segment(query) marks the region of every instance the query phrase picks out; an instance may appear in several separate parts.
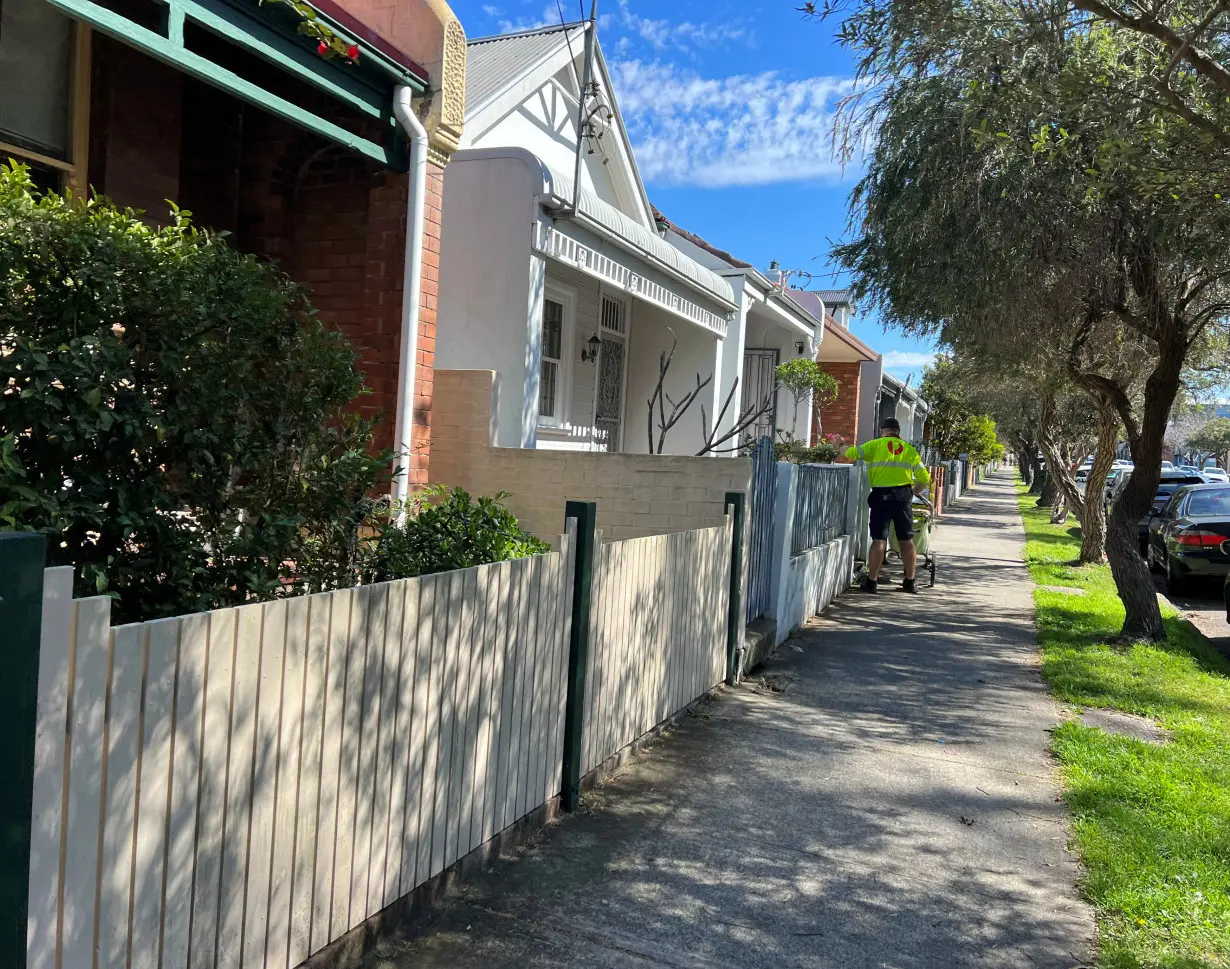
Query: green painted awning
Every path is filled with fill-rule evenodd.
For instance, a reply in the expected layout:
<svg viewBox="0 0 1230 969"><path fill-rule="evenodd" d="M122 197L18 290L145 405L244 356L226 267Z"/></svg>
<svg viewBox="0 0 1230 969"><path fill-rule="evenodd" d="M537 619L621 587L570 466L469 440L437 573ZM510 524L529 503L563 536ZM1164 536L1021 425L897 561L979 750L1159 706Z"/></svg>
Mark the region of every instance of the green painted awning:
<svg viewBox="0 0 1230 969"><path fill-rule="evenodd" d="M357 152L395 170L405 170L407 162L392 108L393 90L403 84L422 94L427 90L427 79L403 67L363 40L351 38L360 51L357 65L345 64L318 56L312 41L296 33L296 14L279 5L262 6L255 0L158 0L162 30L154 29L93 0L47 0L52 6L108 35L255 106ZM353 133L332 120L245 77L185 44L185 27L191 24L321 91L343 107L372 120L386 136L380 142ZM339 36L350 37L350 33L321 14L320 19L334 28Z"/></svg>

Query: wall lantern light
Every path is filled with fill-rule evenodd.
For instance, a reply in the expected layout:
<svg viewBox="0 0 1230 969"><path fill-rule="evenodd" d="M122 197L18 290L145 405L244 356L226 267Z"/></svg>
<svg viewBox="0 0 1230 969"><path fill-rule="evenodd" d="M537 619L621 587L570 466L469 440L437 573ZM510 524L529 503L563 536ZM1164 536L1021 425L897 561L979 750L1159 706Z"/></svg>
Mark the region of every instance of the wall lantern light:
<svg viewBox="0 0 1230 969"><path fill-rule="evenodd" d="M586 343L587 348L581 350L581 358L584 363L592 363L597 359L601 346L601 339L595 334Z"/></svg>

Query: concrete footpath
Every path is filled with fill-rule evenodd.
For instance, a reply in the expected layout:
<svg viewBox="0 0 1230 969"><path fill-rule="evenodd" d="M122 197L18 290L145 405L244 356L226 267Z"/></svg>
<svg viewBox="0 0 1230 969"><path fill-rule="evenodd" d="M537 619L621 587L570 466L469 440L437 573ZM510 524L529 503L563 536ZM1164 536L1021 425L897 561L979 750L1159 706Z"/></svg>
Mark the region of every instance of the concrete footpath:
<svg viewBox="0 0 1230 969"><path fill-rule="evenodd" d="M915 598L884 587L875 598L852 592L785 646L764 669L774 689L753 679L713 702L633 763L618 780L588 796L586 810L552 827L538 843L480 876L416 940L373 962L385 969L498 969L528 967L747 969L751 967L838 969L1070 969L1087 961L1094 931L1091 913L1076 895L1077 865L1065 849L1069 831L1046 746L1060 711L1045 693L1036 663L1030 578L1020 558L1024 539L1010 474L1003 473L967 496L935 532L940 584Z"/></svg>

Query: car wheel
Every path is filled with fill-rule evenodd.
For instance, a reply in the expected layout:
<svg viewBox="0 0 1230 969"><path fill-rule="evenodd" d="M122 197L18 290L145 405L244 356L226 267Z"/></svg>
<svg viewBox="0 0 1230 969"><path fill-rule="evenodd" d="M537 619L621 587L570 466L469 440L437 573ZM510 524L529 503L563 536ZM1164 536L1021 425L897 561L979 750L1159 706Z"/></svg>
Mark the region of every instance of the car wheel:
<svg viewBox="0 0 1230 969"><path fill-rule="evenodd" d="M1172 560L1168 556L1166 564L1166 584L1167 592L1171 597L1183 595L1187 590L1189 585L1188 579L1180 573L1175 568Z"/></svg>

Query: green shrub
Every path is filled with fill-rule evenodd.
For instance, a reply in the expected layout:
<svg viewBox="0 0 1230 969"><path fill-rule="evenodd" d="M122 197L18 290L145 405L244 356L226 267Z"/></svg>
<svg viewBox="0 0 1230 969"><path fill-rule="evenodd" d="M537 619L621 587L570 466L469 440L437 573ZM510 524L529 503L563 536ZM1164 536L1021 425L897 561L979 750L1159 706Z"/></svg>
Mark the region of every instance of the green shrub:
<svg viewBox="0 0 1230 969"><path fill-rule="evenodd" d="M835 462L844 454L845 444L840 436L833 434L827 435L814 445L808 446L787 433L779 432L779 440L774 444L775 456L778 461L786 461L798 464L827 464Z"/></svg>
<svg viewBox="0 0 1230 969"><path fill-rule="evenodd" d="M436 486L413 496L413 511L402 524L389 523L375 541L367 576L370 581L380 581L467 568L481 564L527 557L550 551L550 546L521 529L515 517L502 503L505 493L474 499L464 490Z"/></svg>
<svg viewBox="0 0 1230 969"><path fill-rule="evenodd" d="M261 598L353 584L378 502L369 497L387 487L393 457L371 452L372 425L349 412L364 386L349 342L319 322L302 289L270 265L238 252L220 236L194 227L184 211L163 228L148 225L129 209L35 192L23 167L0 168L0 527L47 533L51 563L77 566L78 594L111 593L119 622L190 612Z"/></svg>

